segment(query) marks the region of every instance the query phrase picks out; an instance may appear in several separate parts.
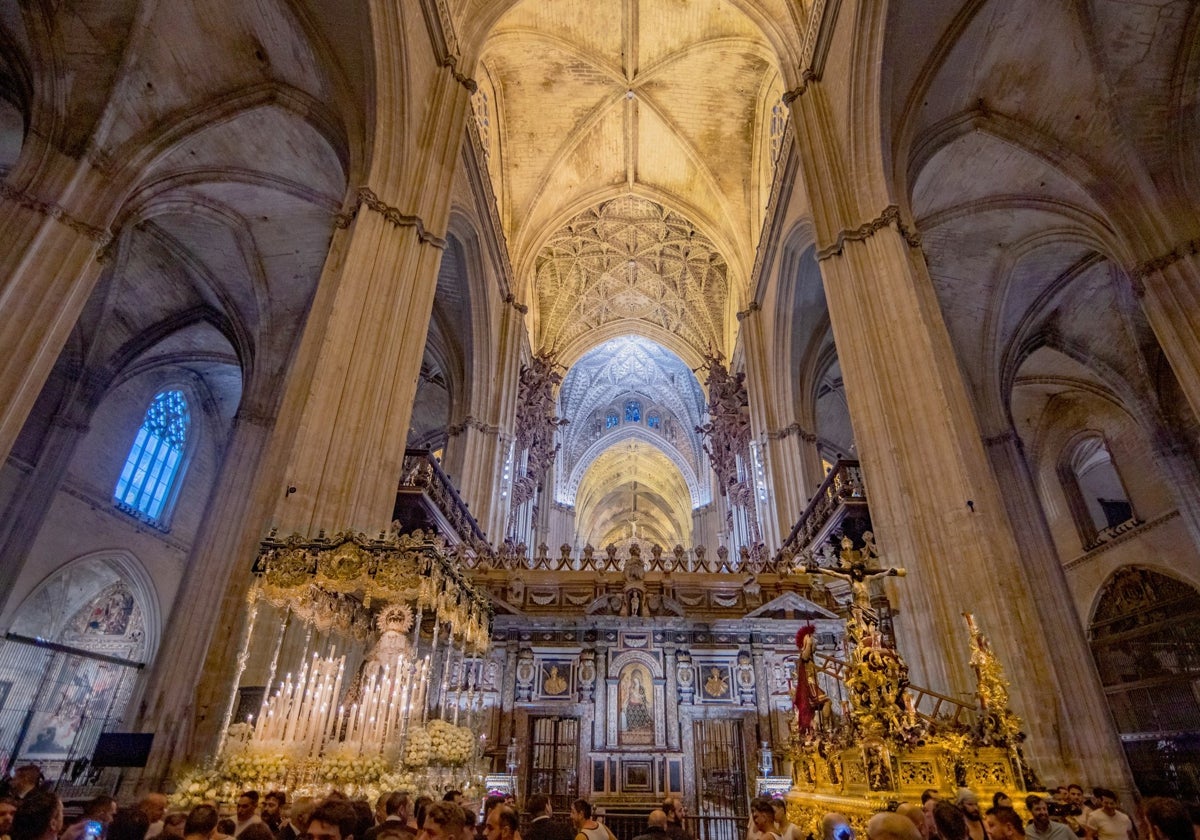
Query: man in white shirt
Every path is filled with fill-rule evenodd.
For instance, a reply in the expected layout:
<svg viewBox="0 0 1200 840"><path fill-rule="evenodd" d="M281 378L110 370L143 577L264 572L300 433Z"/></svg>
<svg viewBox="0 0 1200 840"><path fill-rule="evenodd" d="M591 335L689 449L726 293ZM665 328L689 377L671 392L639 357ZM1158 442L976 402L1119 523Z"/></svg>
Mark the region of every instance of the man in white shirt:
<svg viewBox="0 0 1200 840"><path fill-rule="evenodd" d="M258 815L259 793L255 790L244 791L239 797L236 806L236 824L234 836L240 835L245 828L256 823L262 823L262 818Z"/></svg>
<svg viewBox="0 0 1200 840"><path fill-rule="evenodd" d="M1097 787L1094 792L1101 806L1087 814L1084 824L1087 834L1088 840L1136 840L1137 836L1131 818L1117 808L1117 797L1113 791Z"/></svg>

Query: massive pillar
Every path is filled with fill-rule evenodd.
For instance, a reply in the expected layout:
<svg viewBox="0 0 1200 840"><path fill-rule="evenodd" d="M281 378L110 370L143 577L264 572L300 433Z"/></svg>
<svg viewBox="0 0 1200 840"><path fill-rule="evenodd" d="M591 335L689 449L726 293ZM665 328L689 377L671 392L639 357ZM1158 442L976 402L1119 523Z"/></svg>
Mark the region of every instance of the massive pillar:
<svg viewBox="0 0 1200 840"><path fill-rule="evenodd" d="M273 503L277 481L265 480L278 474L266 460L273 418L255 414L245 405L235 416L220 473L214 483L206 513L188 559L154 667L143 690L143 700L136 712L130 712L134 729L156 733L150 760L138 785L159 791L173 764L196 758L213 743L224 712L223 704L237 686L230 686L230 669L242 635L251 562L261 535L262 523Z"/></svg>
<svg viewBox="0 0 1200 840"><path fill-rule="evenodd" d="M36 180L26 177L18 168L0 184L0 231L4 232L0 253L0 375L0 459L7 457L85 304L101 271L99 257L113 238L108 228L111 209L90 198L90 182L96 180L85 163L63 157L55 159Z"/></svg>
<svg viewBox="0 0 1200 840"><path fill-rule="evenodd" d="M1144 311L1195 415L1200 418L1200 239L1183 243L1163 256L1147 261L1136 268L1134 274Z"/></svg>
<svg viewBox="0 0 1200 840"><path fill-rule="evenodd" d="M1025 567L1005 502L984 449L979 428L917 237L881 185L877 163L869 163L836 130L829 96L839 94L814 79L793 104L808 194L813 197L819 264L871 507L872 519L888 564L906 567L910 575L892 589L901 651L912 665L913 681L970 699L976 686L969 666L963 612L971 611L991 639L1012 683L1013 707L1027 725L1026 756L1044 773L1062 773L1063 754L1084 747L1064 737L1046 712L1065 688L1047 648L1056 643L1036 611L1022 608L1035 585ZM855 166L876 166L872 172L855 172Z"/></svg>
<svg viewBox="0 0 1200 840"><path fill-rule="evenodd" d="M794 416L794 410L786 398L791 389L782 385L780 378L793 375L780 369L771 347L782 338L768 335L763 314L757 307L738 314L746 363L747 383L753 440L757 443L773 504L759 507L764 541L773 547L780 544L803 511L820 475L820 462L815 435L803 429Z"/></svg>
<svg viewBox="0 0 1200 840"><path fill-rule="evenodd" d="M1060 690L1037 713L1048 718L1070 746L1063 756L1063 765L1073 778L1127 779L1127 773L1118 744L1118 736L1082 626L1072 607L1072 598L1061 561L1058 557L1021 441L1013 429L986 439L985 444L1011 520L1023 524L1015 530L1021 562L1031 585L1024 601L1032 606L1042 626L1044 637L1054 642L1044 646Z"/></svg>
<svg viewBox="0 0 1200 840"><path fill-rule="evenodd" d="M140 716L141 728L161 733L142 785L158 784L177 762L209 753L216 743L235 680L251 565L267 525L316 537L319 530L379 532L389 527L449 214L450 187L468 110L469 84L440 53L445 44L426 28L438 22L407 13L400 3L371 2L377 98L371 163L341 218L280 399L262 399L270 416L239 417L232 444L179 593L168 634Z"/></svg>

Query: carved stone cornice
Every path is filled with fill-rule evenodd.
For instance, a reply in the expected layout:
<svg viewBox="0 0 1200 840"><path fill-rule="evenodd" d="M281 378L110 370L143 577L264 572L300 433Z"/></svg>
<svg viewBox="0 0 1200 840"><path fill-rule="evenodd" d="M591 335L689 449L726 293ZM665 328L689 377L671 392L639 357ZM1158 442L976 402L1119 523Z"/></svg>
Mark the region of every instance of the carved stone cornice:
<svg viewBox="0 0 1200 840"><path fill-rule="evenodd" d="M440 66L448 68L456 81L473 94L479 88L475 80L459 71L458 66L461 62L461 53L455 29L452 15L446 0L422 0L421 7L434 51Z"/></svg>
<svg viewBox="0 0 1200 840"><path fill-rule="evenodd" d="M901 217L898 205L888 205L879 216L854 228L842 229L833 242L817 251L817 260L822 261L842 253L846 242L867 240L877 232L894 224L897 230L911 248L918 248L921 244L921 238L919 233L907 225Z"/></svg>
<svg viewBox="0 0 1200 840"><path fill-rule="evenodd" d="M804 38L799 66L803 68L800 85L783 93L783 102L789 106L796 99L804 94L811 82L819 80L822 74L842 0L814 0L809 11L808 24Z"/></svg>
<svg viewBox="0 0 1200 840"><path fill-rule="evenodd" d="M1174 264L1188 257L1200 254L1200 239L1194 239L1180 243L1160 256L1147 260L1135 266L1129 273L1135 290L1139 296L1144 295L1144 280L1150 276L1160 272Z"/></svg>
<svg viewBox="0 0 1200 840"><path fill-rule="evenodd" d="M505 303L512 300L511 290L514 276L504 230L499 214L498 203L488 169L487 153L478 120L469 117L466 131L468 140L464 149L464 155L467 165L467 174L483 224L485 237L499 267L497 279Z"/></svg>
<svg viewBox="0 0 1200 840"><path fill-rule="evenodd" d="M445 239L428 231L424 222L419 216L405 214L395 207L385 204L369 187L363 186L357 190L355 207L350 211L339 214L335 217L335 227L347 229L360 210L364 207L383 216L385 220L398 228L413 227L419 240L441 250L445 250L447 243Z"/></svg>
<svg viewBox="0 0 1200 840"><path fill-rule="evenodd" d="M1142 535L1153 529L1158 527L1173 519L1178 518L1181 513L1177 510L1173 510L1121 533L1089 550L1085 553L1063 564L1064 570L1071 571L1088 563L1101 554L1118 545L1125 543Z"/></svg>
<svg viewBox="0 0 1200 840"><path fill-rule="evenodd" d="M767 430L766 437L770 440L782 440L794 435L809 443L816 443L818 439L817 435L804 429L800 424L794 422L785 427L775 430Z"/></svg>
<svg viewBox="0 0 1200 840"><path fill-rule="evenodd" d="M795 172L797 164L795 156L795 125L788 119L782 136L772 179L771 190L766 207L763 224L750 277L750 288L757 289L763 284L763 274L777 250L785 215L778 210L788 204L796 181Z"/></svg>
<svg viewBox="0 0 1200 840"><path fill-rule="evenodd" d="M89 224L73 216L63 207L55 203L43 201L28 192L19 190L0 180L0 197L13 202L26 209L51 218L75 232L93 240L97 245L98 250L105 250L113 240L114 236L111 230Z"/></svg>
<svg viewBox="0 0 1200 840"><path fill-rule="evenodd" d="M468 414L460 423L448 426L446 431L448 436L456 436L465 432L468 428L472 428L484 434L494 435L498 435L502 429L499 426L488 424Z"/></svg>

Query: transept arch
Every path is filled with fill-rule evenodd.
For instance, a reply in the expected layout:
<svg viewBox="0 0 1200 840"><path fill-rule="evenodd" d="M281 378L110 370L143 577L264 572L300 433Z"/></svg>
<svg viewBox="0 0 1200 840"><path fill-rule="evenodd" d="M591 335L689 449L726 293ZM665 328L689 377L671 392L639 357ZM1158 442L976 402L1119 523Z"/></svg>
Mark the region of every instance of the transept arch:
<svg viewBox="0 0 1200 840"><path fill-rule="evenodd" d="M594 462L609 449L632 440L642 442L660 451L679 471L687 485L693 507L698 507L711 501L711 492L706 483L702 482L689 462L683 458L677 449L662 439L661 435L642 427L623 425L610 435L604 435L589 446L571 468L570 473L563 482L557 499L561 504L574 505L581 481Z"/></svg>
<svg viewBox="0 0 1200 840"><path fill-rule="evenodd" d="M1140 790L1190 799L1200 793L1200 744L1194 736L1195 721L1200 718L1200 706L1192 689L1196 655L1196 639L1200 633L1200 593L1193 582L1186 582L1177 570L1153 564L1123 565L1110 573L1096 593L1088 622L1089 642L1110 709L1132 771L1138 775Z"/></svg>
<svg viewBox="0 0 1200 840"><path fill-rule="evenodd" d="M139 670L155 659L161 632L158 597L152 579L138 559L126 550L94 552L67 562L39 583L12 613L7 633L0 645L0 679L6 687L0 748L13 759L74 761L89 757L101 731L118 730L128 703L139 687Z"/></svg>

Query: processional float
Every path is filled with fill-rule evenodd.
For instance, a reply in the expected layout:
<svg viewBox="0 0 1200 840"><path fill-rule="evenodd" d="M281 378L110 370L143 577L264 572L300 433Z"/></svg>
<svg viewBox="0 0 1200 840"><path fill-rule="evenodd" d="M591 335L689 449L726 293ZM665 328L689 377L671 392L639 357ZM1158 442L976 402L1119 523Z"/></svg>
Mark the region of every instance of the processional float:
<svg viewBox="0 0 1200 840"><path fill-rule="evenodd" d="M872 605L868 585L875 578L905 575L903 569L881 568L871 532L864 533L864 548L856 550L849 539L844 539L838 565L821 567L809 559L797 565L800 572L848 583L852 596L845 634L846 658L816 653L811 627L801 629L797 636L799 654L795 696L796 726L791 745L792 787L787 796L792 821L819 834L821 816L831 811L845 813L863 834L868 817L901 801L915 801L930 787L950 799L958 787L968 787L983 797L1002 790L1013 796L1036 778L1021 756L1021 722L1010 708L1004 671L971 614L964 614L976 684L974 704L910 684L907 664L880 628L880 617ZM836 708L825 686L840 685L841 708Z"/></svg>
<svg viewBox="0 0 1200 840"><path fill-rule="evenodd" d="M247 625L216 754L205 764L178 777L175 798L178 807L201 801L231 801L244 789L283 789L299 795L322 795L335 788L351 796L373 797L388 789L421 792L450 788L469 789L482 784L481 747L474 733L481 710L484 659L490 639L491 607L453 561L442 538L419 530L369 538L359 532L280 539L273 532L262 544L254 566L255 581L249 591ZM258 710L244 721L234 721L239 684L256 638L275 633L264 696ZM277 678L288 626L298 622L303 629L303 652L292 670ZM258 622L264 604L283 614L279 622Z"/></svg>

